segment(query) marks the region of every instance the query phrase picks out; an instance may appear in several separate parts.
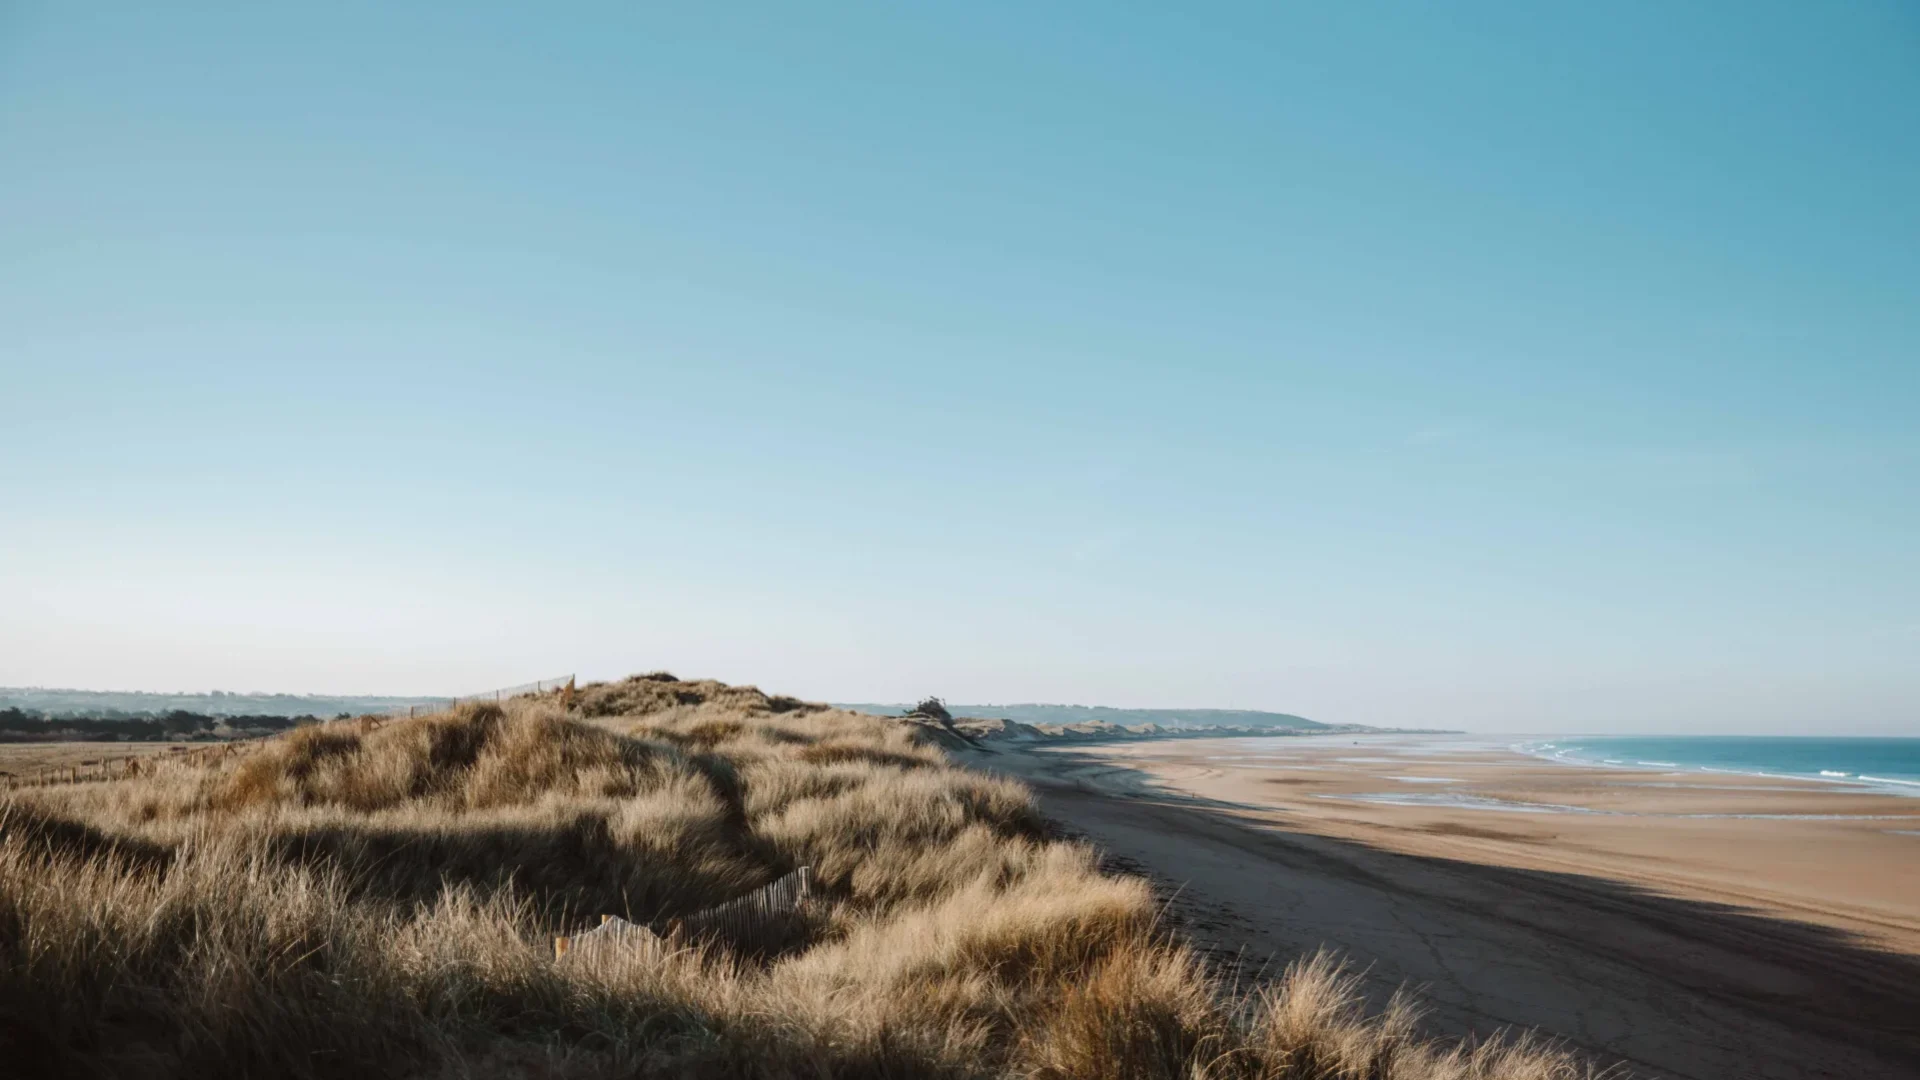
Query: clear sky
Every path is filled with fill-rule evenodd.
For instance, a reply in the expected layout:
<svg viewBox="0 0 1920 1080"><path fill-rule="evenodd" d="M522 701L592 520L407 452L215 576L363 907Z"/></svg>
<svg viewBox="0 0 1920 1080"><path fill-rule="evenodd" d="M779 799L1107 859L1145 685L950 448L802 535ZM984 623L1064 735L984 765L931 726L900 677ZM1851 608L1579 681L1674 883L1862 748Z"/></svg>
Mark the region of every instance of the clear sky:
<svg viewBox="0 0 1920 1080"><path fill-rule="evenodd" d="M0 685L424 693L661 668L835 700L949 699L1272 708L1330 721L1528 730L1920 733L1920 7L1884 3L1008 4L0 3Z"/></svg>

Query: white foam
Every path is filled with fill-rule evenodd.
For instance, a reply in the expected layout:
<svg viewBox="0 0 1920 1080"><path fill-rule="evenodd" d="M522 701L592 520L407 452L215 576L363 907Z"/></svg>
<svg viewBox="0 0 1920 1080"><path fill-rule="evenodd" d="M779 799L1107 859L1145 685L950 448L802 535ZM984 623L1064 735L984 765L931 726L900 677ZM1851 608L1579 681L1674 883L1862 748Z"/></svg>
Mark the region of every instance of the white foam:
<svg viewBox="0 0 1920 1080"><path fill-rule="evenodd" d="M1611 814L1612 812L1559 804L1523 802L1467 794L1361 793L1340 795L1330 794L1314 796L1322 799L1363 802L1388 805L1427 806L1457 809L1521 813L1552 814Z"/></svg>
<svg viewBox="0 0 1920 1080"><path fill-rule="evenodd" d="M1865 821L1920 821L1920 815L1871 814L1775 813L1646 813L1598 809L1570 805L1516 801L1463 793L1357 793L1353 794L1321 794L1313 797L1330 800L1361 802L1382 805L1417 806L1513 813L1560 814L1699 820Z"/></svg>
<svg viewBox="0 0 1920 1080"><path fill-rule="evenodd" d="M1908 787L1920 788L1920 781L1916 781L1875 777L1860 773L1858 780L1874 783L1893 784Z"/></svg>
<svg viewBox="0 0 1920 1080"><path fill-rule="evenodd" d="M1686 767L1667 761L1641 760L1634 765L1675 770L1664 775L1683 777L1700 773L1829 784L1859 792L1865 787L1877 786L1881 794L1905 796L1920 796L1920 780L1891 778L1821 769L1817 774L1702 766ZM1607 759L1597 762L1566 756L1566 752L1541 753L1539 744L1517 744L1512 747L1515 751L1560 764L1591 768L1624 767L1633 769L1618 759ZM1759 788L1745 788L1733 790L1766 790Z"/></svg>
<svg viewBox="0 0 1920 1080"><path fill-rule="evenodd" d="M1649 816L1697 819L1805 820L1860 821L1893 820L1920 820L1920 815L1880 814L1756 813L1696 813L1698 814L1644 815Z"/></svg>
<svg viewBox="0 0 1920 1080"><path fill-rule="evenodd" d="M1605 786L1623 787L1701 790L1728 793L1766 792L1846 795L1859 793L1857 786L1835 787L1826 788L1814 786L1795 787L1745 784L1736 786L1712 784L1658 781L1610 781Z"/></svg>

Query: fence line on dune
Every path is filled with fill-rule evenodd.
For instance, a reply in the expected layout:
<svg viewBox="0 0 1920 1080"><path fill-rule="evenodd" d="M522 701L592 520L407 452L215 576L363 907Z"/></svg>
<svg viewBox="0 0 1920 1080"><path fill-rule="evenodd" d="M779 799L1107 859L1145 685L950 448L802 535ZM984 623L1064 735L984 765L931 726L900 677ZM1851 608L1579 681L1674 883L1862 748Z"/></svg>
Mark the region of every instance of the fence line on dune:
<svg viewBox="0 0 1920 1080"><path fill-rule="evenodd" d="M669 940L708 937L735 942L749 939L773 921L796 914L813 896L810 866L802 866L769 884L737 898L666 923L664 934L613 915L602 915L599 927L574 935L553 938L554 959L583 955L590 956L602 953L607 947L654 948Z"/></svg>
<svg viewBox="0 0 1920 1080"><path fill-rule="evenodd" d="M104 758L79 762L73 765L44 767L34 772L22 774L0 772L0 783L6 790L125 779L144 774L155 763L165 760L204 763L237 754L235 741L215 744L172 744L167 753L153 753Z"/></svg>
<svg viewBox="0 0 1920 1080"><path fill-rule="evenodd" d="M811 867L803 866L759 889L735 899L682 918L669 925L669 929L688 935L713 935L734 939L746 937L770 919L792 914L811 896Z"/></svg>
<svg viewBox="0 0 1920 1080"><path fill-rule="evenodd" d="M136 777L151 767L143 762L180 761L203 766L240 755L272 736L258 736L209 742L172 743L168 752L108 757L69 765L45 767L31 773L17 774L0 771L0 786L7 790L64 784L111 781ZM563 691L574 685L575 675L570 675L444 699L435 699L434 703L394 707L384 712L322 723L351 724L366 732L389 721L440 712L466 702L502 702L520 695Z"/></svg>
<svg viewBox="0 0 1920 1080"><path fill-rule="evenodd" d="M394 707L379 715L395 718L419 716L447 710L463 703L474 702L501 702L517 696L562 690L574 684L575 675L569 674L563 676L460 696L430 699L426 702Z"/></svg>

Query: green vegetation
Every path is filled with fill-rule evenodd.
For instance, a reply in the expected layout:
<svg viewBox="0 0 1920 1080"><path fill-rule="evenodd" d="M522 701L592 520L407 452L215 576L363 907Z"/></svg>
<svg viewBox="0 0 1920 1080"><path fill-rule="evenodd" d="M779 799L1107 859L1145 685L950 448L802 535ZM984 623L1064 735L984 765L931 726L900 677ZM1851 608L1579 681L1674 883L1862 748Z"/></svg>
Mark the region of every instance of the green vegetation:
<svg viewBox="0 0 1920 1080"><path fill-rule="evenodd" d="M0 740L49 741L139 741L178 738L212 738L219 734L248 737L285 731L300 725L319 722L316 716L242 715L207 715L177 709L162 714L58 715L48 716L35 711L10 708L0 710Z"/></svg>

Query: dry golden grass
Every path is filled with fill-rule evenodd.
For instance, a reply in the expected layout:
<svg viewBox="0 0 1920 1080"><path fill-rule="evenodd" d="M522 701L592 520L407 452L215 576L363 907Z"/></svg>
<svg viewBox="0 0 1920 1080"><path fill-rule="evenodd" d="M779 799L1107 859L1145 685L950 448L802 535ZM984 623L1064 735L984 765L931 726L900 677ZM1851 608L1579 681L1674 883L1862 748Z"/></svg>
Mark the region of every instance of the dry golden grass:
<svg viewBox="0 0 1920 1080"><path fill-rule="evenodd" d="M564 1076L1329 1078L1531 1080L1588 1075L1565 1055L1524 1044L1445 1049L1418 1041L1404 1008L1370 1019L1329 961L1311 960L1251 996L1225 993L1191 952L1154 928L1154 902L1141 882L1102 874L1087 848L1049 839L1024 787L952 767L926 728L766 696L756 690L650 676L583 688L570 716L551 698L516 700L379 726L342 724L298 730L229 761L163 763L138 779L20 791L0 806L0 1058L23 1075L174 1077ZM770 881L807 864L826 899L803 917L751 940L674 940L666 947L554 961L547 939L611 913L656 926Z"/></svg>

